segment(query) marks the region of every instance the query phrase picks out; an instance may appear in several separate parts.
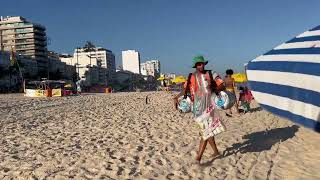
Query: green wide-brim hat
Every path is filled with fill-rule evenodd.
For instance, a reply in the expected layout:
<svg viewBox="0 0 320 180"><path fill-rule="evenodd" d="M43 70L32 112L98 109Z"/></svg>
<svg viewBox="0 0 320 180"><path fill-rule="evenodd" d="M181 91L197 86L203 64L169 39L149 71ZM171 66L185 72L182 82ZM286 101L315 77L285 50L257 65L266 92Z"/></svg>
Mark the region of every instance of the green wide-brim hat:
<svg viewBox="0 0 320 180"><path fill-rule="evenodd" d="M196 68L195 64L196 66L196 63L200 63L201 62L205 64L209 63L208 62L208 61L204 59L204 57L200 55L201 56L196 56L193 58L192 65L193 68Z"/></svg>

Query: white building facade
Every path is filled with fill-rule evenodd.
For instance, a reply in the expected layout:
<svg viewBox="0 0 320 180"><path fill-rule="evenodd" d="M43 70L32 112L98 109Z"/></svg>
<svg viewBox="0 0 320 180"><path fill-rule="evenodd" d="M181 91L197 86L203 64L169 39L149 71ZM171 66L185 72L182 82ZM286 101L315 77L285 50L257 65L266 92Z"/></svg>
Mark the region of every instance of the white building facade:
<svg viewBox="0 0 320 180"><path fill-rule="evenodd" d="M141 63L140 66L141 70L141 74L147 76L152 76L156 78L158 78L160 75L160 61L158 60L152 60L148 61L144 62L146 63Z"/></svg>
<svg viewBox="0 0 320 180"><path fill-rule="evenodd" d="M60 55L60 60L63 62L68 63L66 64L75 66L76 70L77 73L79 77L83 82L85 86L98 85L107 85L108 81L108 80L107 76L108 72L107 68L102 67L102 63L101 59L97 59L96 57L91 57L85 54L81 54L79 53L77 57L61 56Z"/></svg>
<svg viewBox="0 0 320 180"><path fill-rule="evenodd" d="M107 84L107 82L113 81L116 69L115 56L112 51L101 47L97 47L90 51L91 52L86 52L86 50L82 48L75 49L73 58L72 56L64 55L60 57L61 61L62 61L70 65L75 65L77 73L81 80L85 80L94 84ZM97 74L99 75L92 75ZM93 84L89 83L87 84Z"/></svg>
<svg viewBox="0 0 320 180"><path fill-rule="evenodd" d="M106 72L106 79L110 82L114 79L115 71L116 71L115 56L112 51L109 50L101 47L94 47L92 51L88 52L84 49L83 48L79 48L75 49L74 54L73 63L77 64L77 63L81 66L85 65L94 66L98 66L107 69L105 72ZM89 61L85 62L84 62L82 57L86 57L84 56L89 57ZM93 62L93 59L97 59L95 60ZM83 60L79 60L79 58L81 59Z"/></svg>
<svg viewBox="0 0 320 180"><path fill-rule="evenodd" d="M90 56L92 59L95 58L102 61L101 62L101 67L108 69L111 71L115 72L116 68L115 60L115 56L112 51L109 50L104 48L98 47L94 48L93 49L93 50L89 52L86 52L85 49L81 48L75 49L74 54L74 59L77 60L77 57L82 56L88 56L90 60ZM89 60L88 64L91 65L89 64L93 65ZM77 63L76 61L72 63Z"/></svg>
<svg viewBox="0 0 320 180"><path fill-rule="evenodd" d="M134 50L128 50L126 51L122 51L122 60L123 70L132 72L138 74L140 74L140 57L139 52L138 52Z"/></svg>

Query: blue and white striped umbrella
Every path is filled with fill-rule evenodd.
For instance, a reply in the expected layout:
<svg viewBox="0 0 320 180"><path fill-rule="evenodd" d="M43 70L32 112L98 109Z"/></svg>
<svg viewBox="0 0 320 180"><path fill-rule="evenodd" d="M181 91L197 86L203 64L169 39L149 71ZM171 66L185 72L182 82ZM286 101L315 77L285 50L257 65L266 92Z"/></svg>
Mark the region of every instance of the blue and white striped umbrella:
<svg viewBox="0 0 320 180"><path fill-rule="evenodd" d="M297 36L291 40L278 46L270 51L256 58L248 63L247 68L247 75L252 93L254 97L261 106L268 111L280 116L287 118L292 121L314 130L320 133L320 26L316 27Z"/></svg>

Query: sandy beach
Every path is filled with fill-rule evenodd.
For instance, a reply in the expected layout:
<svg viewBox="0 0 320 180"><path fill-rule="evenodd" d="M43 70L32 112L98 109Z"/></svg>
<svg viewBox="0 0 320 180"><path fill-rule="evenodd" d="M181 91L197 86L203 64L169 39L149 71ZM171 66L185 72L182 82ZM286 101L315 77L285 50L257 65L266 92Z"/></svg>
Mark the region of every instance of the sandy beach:
<svg viewBox="0 0 320 180"><path fill-rule="evenodd" d="M222 156L214 160L210 158L212 151L208 145L201 165L196 164L195 157L199 142L198 132L191 114L182 114L173 109L172 94L164 92L145 92L142 93L86 94L82 96L47 98L29 98L18 94L0 95L0 179L165 179L310 179L320 179L320 134L275 116L259 108L257 104L253 104L253 111L239 117L227 117L222 113L224 121L227 127L227 131L217 136L216 141ZM145 96L150 96L150 103L146 105Z"/></svg>

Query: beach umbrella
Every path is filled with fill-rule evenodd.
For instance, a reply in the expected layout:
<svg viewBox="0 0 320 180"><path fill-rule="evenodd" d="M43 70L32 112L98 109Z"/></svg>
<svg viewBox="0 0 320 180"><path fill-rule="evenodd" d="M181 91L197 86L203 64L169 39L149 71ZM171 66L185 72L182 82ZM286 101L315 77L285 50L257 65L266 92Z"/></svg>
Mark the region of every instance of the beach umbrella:
<svg viewBox="0 0 320 180"><path fill-rule="evenodd" d="M172 82L177 84L184 83L187 81L185 77L183 76L178 76L172 80Z"/></svg>
<svg viewBox="0 0 320 180"><path fill-rule="evenodd" d="M314 130L320 133L320 26L317 27L305 32L286 42L280 45L268 52L250 61L247 66L247 71L248 82L254 97L261 106L263 108L270 112L288 119L294 122Z"/></svg>
<svg viewBox="0 0 320 180"><path fill-rule="evenodd" d="M166 78L162 76L157 79L158 81L162 81L166 79Z"/></svg>
<svg viewBox="0 0 320 180"><path fill-rule="evenodd" d="M235 73L237 74L233 74L232 77L233 79L234 77L235 82L238 83L242 83L247 82L247 79L246 74L242 73Z"/></svg>

